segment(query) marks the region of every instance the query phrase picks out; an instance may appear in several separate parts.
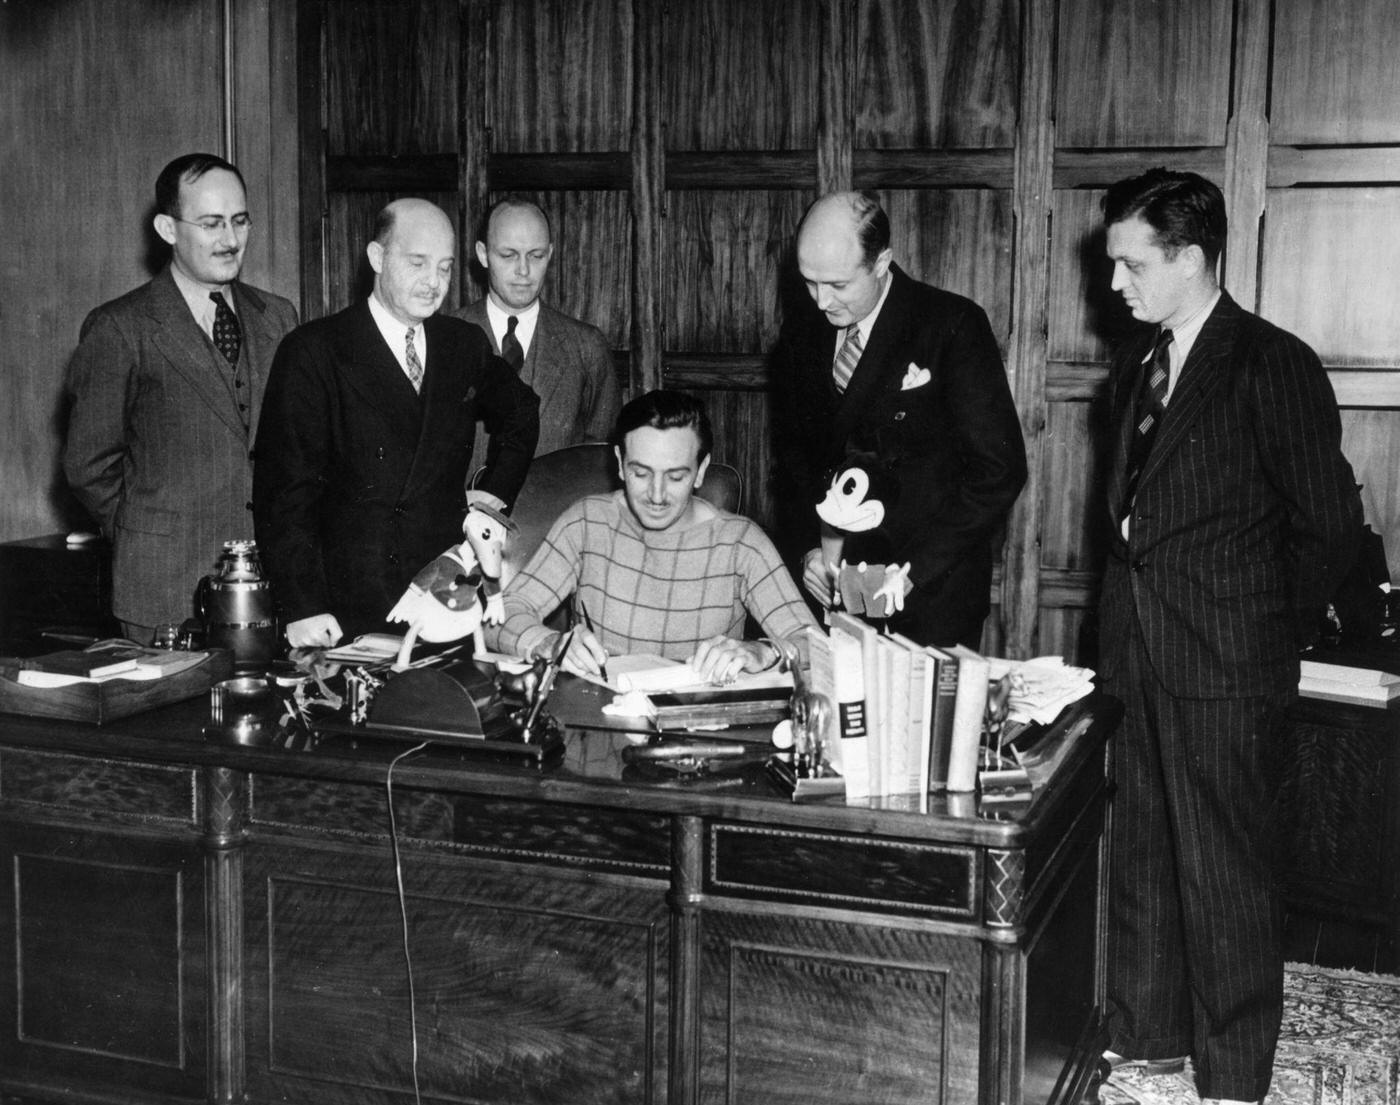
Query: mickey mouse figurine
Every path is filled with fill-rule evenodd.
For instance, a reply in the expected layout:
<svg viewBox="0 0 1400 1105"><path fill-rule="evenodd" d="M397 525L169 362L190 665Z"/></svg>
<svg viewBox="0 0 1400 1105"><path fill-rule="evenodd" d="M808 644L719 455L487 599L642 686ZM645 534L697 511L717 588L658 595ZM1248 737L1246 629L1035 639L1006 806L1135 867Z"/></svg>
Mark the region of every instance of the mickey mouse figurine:
<svg viewBox="0 0 1400 1105"><path fill-rule="evenodd" d="M881 529L888 507L897 499L898 484L890 470L872 453L851 453L832 479L825 496L815 509L823 524L821 543L823 561L830 566L835 580L832 608L842 605L853 614L884 619L903 609L910 564L872 563L864 560L853 566L842 557L848 535L863 534L864 552L884 554L879 559L887 562L892 556L891 542Z"/></svg>
<svg viewBox="0 0 1400 1105"><path fill-rule="evenodd" d="M468 510L463 525L465 541L445 551L419 571L388 615L388 620L406 622L409 626L393 669L405 670L417 639L440 643L479 633L481 624L500 624L504 616L500 582L505 547L518 528L512 520L488 504L476 503Z"/></svg>

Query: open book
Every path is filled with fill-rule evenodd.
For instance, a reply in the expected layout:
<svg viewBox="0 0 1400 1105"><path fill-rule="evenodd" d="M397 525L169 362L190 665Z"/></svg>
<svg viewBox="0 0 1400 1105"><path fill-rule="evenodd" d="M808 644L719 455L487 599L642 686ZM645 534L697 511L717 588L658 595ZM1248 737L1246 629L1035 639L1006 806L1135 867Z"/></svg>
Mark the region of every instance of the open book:
<svg viewBox="0 0 1400 1105"><path fill-rule="evenodd" d="M606 663L606 679L597 681L620 693L639 692L648 694L712 688L689 663L669 659L653 654L628 654L609 657ZM792 687L791 674L774 670L766 672L742 674L725 688L733 690Z"/></svg>

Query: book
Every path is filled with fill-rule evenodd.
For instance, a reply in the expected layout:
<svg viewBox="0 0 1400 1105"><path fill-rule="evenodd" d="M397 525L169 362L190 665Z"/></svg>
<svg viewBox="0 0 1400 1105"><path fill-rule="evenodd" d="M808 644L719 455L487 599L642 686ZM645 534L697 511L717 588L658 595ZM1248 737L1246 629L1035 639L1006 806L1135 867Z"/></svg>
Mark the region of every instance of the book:
<svg viewBox="0 0 1400 1105"><path fill-rule="evenodd" d="M878 682L877 641L879 635L876 629L861 619L844 611L832 611L830 627L846 633L859 643L866 706L865 710L868 793L873 796L880 794L880 772L883 759L883 734L879 715L880 695Z"/></svg>
<svg viewBox="0 0 1400 1105"><path fill-rule="evenodd" d="M956 645L945 651L957 658L959 671L946 783L948 791L965 792L975 790L988 692L989 663L987 659L966 646Z"/></svg>
<svg viewBox="0 0 1400 1105"><path fill-rule="evenodd" d="M867 706L861 641L839 626L832 626L829 636L838 727L837 743L840 748L840 769L846 780L847 799L863 800L870 795Z"/></svg>
<svg viewBox="0 0 1400 1105"><path fill-rule="evenodd" d="M908 686L908 730L909 758L905 785L900 789L904 793L928 793L929 781L932 712L936 675L936 662L929 652L904 635L895 632L889 637L909 655L910 675Z"/></svg>
<svg viewBox="0 0 1400 1105"><path fill-rule="evenodd" d="M63 650L28 659L22 665L29 670L55 675L89 679L97 679L135 670L141 649L133 648L129 650L105 650L92 652L75 649Z"/></svg>
<svg viewBox="0 0 1400 1105"><path fill-rule="evenodd" d="M936 791L946 791L959 675L958 658L941 649L928 647L926 651L934 662L935 674L929 749L929 787Z"/></svg>
<svg viewBox="0 0 1400 1105"><path fill-rule="evenodd" d="M885 768L882 793L886 795L920 792L918 781L923 775L912 763L914 748L911 724L911 708L912 653L886 634L878 639L882 655L882 665L888 670L887 733ZM915 781L911 787L911 768Z"/></svg>

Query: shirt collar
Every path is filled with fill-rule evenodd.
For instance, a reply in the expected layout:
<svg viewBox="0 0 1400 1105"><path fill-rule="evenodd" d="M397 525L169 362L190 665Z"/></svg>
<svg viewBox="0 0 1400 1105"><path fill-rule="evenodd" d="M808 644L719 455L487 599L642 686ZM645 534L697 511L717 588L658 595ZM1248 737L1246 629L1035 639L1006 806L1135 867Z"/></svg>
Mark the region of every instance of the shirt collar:
<svg viewBox="0 0 1400 1105"><path fill-rule="evenodd" d="M869 338L893 283L893 271L887 269L881 294L872 310L862 319L855 324L855 328L860 332L862 347L868 344Z"/></svg>
<svg viewBox="0 0 1400 1105"><path fill-rule="evenodd" d="M379 331L400 365L406 370L407 359L405 354L406 334L410 328L393 316L372 292L367 300L371 315ZM414 344L420 358L420 363L426 364L426 339L423 323L419 322L414 328Z"/></svg>
<svg viewBox="0 0 1400 1105"><path fill-rule="evenodd" d="M529 307L515 315L517 319L516 336L522 350L527 353L540 315L540 302L537 298ZM511 314L500 308L488 293L486 300L486 313L498 350L504 339Z"/></svg>
<svg viewBox="0 0 1400 1105"><path fill-rule="evenodd" d="M237 314L231 287L227 285L208 285L193 279L172 263L170 269L173 280L196 320L206 332L212 332L213 318L215 308L210 296L212 292L220 292L229 308Z"/></svg>

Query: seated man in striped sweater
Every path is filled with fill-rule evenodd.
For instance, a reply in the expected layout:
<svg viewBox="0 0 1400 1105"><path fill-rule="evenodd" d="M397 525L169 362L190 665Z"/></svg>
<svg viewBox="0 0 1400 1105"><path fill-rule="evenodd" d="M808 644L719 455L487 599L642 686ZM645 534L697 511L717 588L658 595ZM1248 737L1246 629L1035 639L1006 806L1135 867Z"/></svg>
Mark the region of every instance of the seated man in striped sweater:
<svg viewBox="0 0 1400 1105"><path fill-rule="evenodd" d="M779 651L769 640L744 641L745 613L752 615L770 640L797 639L816 623L770 540L756 524L695 497L709 462L713 434L703 406L691 396L659 389L631 401L621 411L613 440L623 486L621 491L586 497L563 511L536 552L504 591L504 623L494 632L493 648L533 658L554 648L558 635L543 624L546 617L572 597L578 629L563 662L574 673L598 676L609 655L651 653L692 663L702 677L717 684L776 665Z"/></svg>

